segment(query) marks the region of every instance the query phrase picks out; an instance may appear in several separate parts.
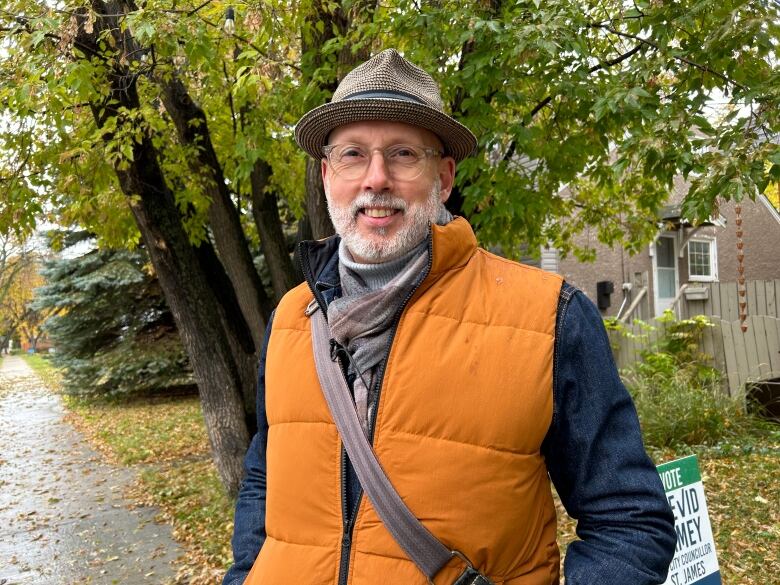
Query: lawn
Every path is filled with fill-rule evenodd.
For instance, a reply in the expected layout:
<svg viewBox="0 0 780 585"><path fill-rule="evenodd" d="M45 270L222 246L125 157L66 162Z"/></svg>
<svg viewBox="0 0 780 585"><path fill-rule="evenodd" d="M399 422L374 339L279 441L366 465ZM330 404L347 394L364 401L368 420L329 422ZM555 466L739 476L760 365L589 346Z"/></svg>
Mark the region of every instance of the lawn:
<svg viewBox="0 0 780 585"><path fill-rule="evenodd" d="M53 367L49 359L41 354L23 354L21 355L27 363L43 381L49 388L59 388L60 376L56 368Z"/></svg>
<svg viewBox="0 0 780 585"><path fill-rule="evenodd" d="M132 493L137 501L159 506L164 519L173 524L175 536L189 548L187 563L181 570L182 583L214 584L230 560L229 542L232 529L232 505L224 494L209 456L208 445L197 397L147 402L115 403L91 403L71 399L67 401L74 422L110 460L120 464L140 466L140 478ZM731 585L780 585L780 473L780 431L776 425L756 434L726 440L711 446L651 449L651 455L657 464L691 454L698 454L724 583ZM574 524L559 506L559 535L562 543L568 543L574 536ZM27 355L28 362L50 383L56 384L56 372L51 372L47 360Z"/></svg>

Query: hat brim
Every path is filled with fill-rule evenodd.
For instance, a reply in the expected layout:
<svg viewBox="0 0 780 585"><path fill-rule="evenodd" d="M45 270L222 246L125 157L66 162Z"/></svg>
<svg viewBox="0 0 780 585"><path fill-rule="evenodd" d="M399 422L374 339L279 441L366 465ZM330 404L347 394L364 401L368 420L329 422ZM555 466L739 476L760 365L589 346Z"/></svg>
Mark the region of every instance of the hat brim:
<svg viewBox="0 0 780 585"><path fill-rule="evenodd" d="M322 149L331 131L337 127L354 122L376 120L401 122L424 128L436 134L442 141L447 155L453 157L457 163L474 153L477 145L476 137L469 129L441 111L425 105L409 101L384 98L369 98L340 101L328 103L311 110L301 118L295 128L295 139L299 146L316 160L322 158Z"/></svg>

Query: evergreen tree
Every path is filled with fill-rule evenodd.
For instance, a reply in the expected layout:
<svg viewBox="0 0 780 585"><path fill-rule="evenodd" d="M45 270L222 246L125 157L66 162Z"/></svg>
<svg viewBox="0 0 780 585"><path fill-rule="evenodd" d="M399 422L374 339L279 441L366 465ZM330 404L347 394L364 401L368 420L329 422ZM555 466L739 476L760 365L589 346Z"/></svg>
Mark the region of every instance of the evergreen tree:
<svg viewBox="0 0 780 585"><path fill-rule="evenodd" d="M191 370L171 314L144 250L93 250L77 257L52 259L46 262L41 272L47 283L38 289L34 306L40 309L54 310L58 313L47 321L46 328L56 348L55 363L64 369L63 387L67 393L77 395L121 395L178 390L194 384Z"/></svg>

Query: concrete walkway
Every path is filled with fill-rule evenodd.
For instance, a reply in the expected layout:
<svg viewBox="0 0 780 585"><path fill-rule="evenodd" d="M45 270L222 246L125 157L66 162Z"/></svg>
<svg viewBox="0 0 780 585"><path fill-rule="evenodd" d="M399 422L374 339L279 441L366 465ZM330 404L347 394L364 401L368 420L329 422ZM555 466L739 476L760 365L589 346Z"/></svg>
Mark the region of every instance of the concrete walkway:
<svg viewBox="0 0 780 585"><path fill-rule="evenodd" d="M175 573L174 560L184 552L172 538L170 526L156 524L153 519L156 510L146 507L133 509L122 493L133 480L133 470L108 466L75 429L63 420L64 410L60 397L50 392L20 357L4 356L0 370L0 585L139 584L161 584L169 582Z"/></svg>

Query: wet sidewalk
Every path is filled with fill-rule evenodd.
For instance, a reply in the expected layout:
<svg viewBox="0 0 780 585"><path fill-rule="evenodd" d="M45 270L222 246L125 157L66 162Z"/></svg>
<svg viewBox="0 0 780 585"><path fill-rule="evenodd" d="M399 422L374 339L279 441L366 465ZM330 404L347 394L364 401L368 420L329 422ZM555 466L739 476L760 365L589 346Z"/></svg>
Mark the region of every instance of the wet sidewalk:
<svg viewBox="0 0 780 585"><path fill-rule="evenodd" d="M63 420L65 412L60 397L49 392L21 358L4 355L0 371L0 585L143 584L165 584L175 575L175 559L184 552L172 538L170 526L154 523L155 508L142 507L133 509L122 493L133 481L133 470L108 466L75 429Z"/></svg>

